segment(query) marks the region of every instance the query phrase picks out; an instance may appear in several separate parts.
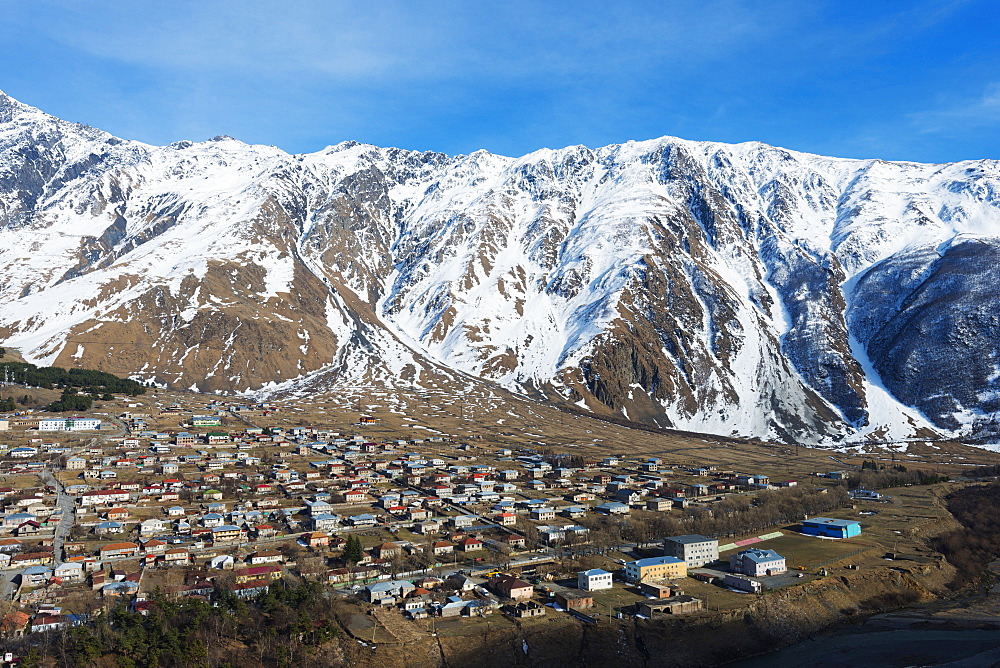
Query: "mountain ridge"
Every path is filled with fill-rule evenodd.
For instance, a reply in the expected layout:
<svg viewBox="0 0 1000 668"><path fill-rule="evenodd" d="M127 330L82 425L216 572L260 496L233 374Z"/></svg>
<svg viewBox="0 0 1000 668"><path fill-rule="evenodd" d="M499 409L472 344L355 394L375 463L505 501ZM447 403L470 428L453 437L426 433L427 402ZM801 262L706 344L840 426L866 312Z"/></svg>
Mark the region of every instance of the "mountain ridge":
<svg viewBox="0 0 1000 668"><path fill-rule="evenodd" d="M420 382L426 378L481 378L509 389L661 426L809 442L832 442L871 433L900 436L960 432L993 415L1000 355L989 314L998 297L979 261L990 258L1000 224L1000 168L995 160L933 164L828 158L749 142L733 145L665 137L602 147L542 149L516 159L480 150L460 157L345 142L304 155L224 137L155 147L54 118L0 94L0 339L36 361L123 371L146 380L214 391L243 392L317 382ZM905 273L918 300L899 301L891 294ZM954 247L946 271L932 253ZM968 298L945 298L960 283ZM974 307L982 316L974 323L961 315ZM965 382L954 374L962 368L976 368Z"/></svg>

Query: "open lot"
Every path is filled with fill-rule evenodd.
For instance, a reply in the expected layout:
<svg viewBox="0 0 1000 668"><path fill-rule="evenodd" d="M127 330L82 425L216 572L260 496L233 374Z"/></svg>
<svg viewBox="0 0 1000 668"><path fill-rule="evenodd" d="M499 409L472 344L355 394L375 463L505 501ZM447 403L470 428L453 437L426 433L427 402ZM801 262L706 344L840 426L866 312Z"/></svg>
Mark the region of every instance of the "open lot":
<svg viewBox="0 0 1000 668"><path fill-rule="evenodd" d="M755 545L774 550L786 558L786 563L790 571L799 567L809 570L816 568L823 564L871 546L871 541L863 538L855 538L839 540L826 539L804 535L790 531L786 528L785 535L780 538L771 539Z"/></svg>

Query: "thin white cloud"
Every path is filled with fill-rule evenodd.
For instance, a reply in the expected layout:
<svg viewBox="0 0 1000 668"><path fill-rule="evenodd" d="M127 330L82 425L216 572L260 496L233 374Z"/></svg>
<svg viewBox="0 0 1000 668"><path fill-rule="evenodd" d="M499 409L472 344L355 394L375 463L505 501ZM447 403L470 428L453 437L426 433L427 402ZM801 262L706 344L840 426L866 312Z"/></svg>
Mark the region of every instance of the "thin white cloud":
<svg viewBox="0 0 1000 668"><path fill-rule="evenodd" d="M978 97L943 104L934 108L911 113L907 117L917 131L926 134L939 134L952 135L965 131L1000 125L1000 83L990 83Z"/></svg>
<svg viewBox="0 0 1000 668"><path fill-rule="evenodd" d="M280 3L261 0L153 3L83 3L63 0L56 2L20 3L21 20L58 42L92 56L142 67L191 72L253 72L264 76L316 75L345 80L438 80L473 74L513 78L612 72L619 67L685 67L699 62L718 60L751 45L761 44L798 15L791 2L785 10L761 9L755 3L732 0L713 3L685 2L668 4L584 2L539 3L519 1L504 3L439 2L427 5L396 1L341 3L314 0Z"/></svg>

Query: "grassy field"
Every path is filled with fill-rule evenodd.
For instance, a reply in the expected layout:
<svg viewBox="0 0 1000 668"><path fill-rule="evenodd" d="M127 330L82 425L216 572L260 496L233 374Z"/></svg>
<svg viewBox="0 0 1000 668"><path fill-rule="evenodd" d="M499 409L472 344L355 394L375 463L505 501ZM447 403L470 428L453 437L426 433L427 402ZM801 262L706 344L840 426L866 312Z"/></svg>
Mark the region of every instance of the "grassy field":
<svg viewBox="0 0 1000 668"><path fill-rule="evenodd" d="M838 540L823 539L786 531L786 535L754 545L773 550L785 557L787 566L790 570L800 567L810 570L821 564L870 546L870 541L857 538ZM733 551L723 555L726 559Z"/></svg>

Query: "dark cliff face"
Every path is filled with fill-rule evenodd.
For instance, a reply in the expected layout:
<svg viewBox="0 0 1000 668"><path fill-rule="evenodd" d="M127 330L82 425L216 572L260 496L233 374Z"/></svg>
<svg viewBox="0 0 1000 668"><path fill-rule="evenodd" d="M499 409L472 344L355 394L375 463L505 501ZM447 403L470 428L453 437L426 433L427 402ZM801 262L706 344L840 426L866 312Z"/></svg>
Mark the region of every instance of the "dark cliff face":
<svg viewBox="0 0 1000 668"><path fill-rule="evenodd" d="M957 430L961 425L955 414L972 408L989 414L1000 410L1000 292L1000 240L991 237L957 241L944 248L924 247L893 257L872 268L858 281L850 314L851 327L864 346L887 388L904 402L920 409L938 427Z"/></svg>

